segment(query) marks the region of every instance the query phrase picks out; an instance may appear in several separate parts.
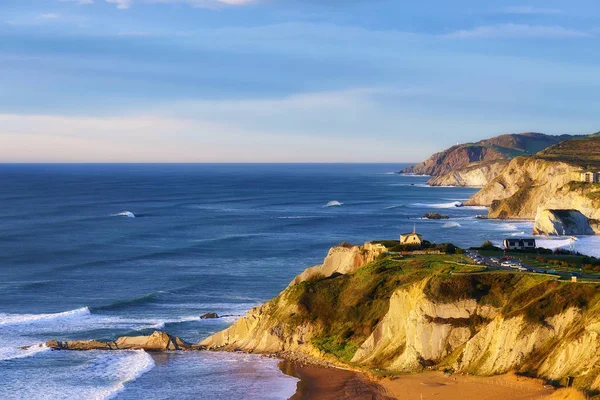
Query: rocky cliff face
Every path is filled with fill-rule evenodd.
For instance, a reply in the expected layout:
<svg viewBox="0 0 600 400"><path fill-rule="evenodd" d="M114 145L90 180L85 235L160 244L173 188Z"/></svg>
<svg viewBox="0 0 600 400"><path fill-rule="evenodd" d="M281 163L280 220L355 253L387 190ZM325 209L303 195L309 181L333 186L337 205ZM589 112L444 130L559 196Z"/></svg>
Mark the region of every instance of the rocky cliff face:
<svg viewBox="0 0 600 400"><path fill-rule="evenodd" d="M375 260L375 258L387 250L384 246L366 243L362 246L342 245L334 247L329 250L328 254L324 260L323 264L308 268L299 275L293 279L290 285L294 285L318 277L328 277L336 273L343 274L350 273L363 266Z"/></svg>
<svg viewBox="0 0 600 400"><path fill-rule="evenodd" d="M476 186L483 187L500 174L503 169L509 162L508 160L501 159L492 161L476 162L471 163L461 168L456 169L443 175L432 177L427 183L428 185L435 186Z"/></svg>
<svg viewBox="0 0 600 400"><path fill-rule="evenodd" d="M484 165L478 166L470 163L484 162L489 163L500 160L509 160L516 156L534 154L555 144L573 137L568 135L555 136L538 133L524 133L520 134L509 134L501 135L474 143L460 144L433 155L423 162L404 169L402 173L411 173L423 175L440 176L468 167L473 175L471 178L467 173L467 169L461 172L466 175L465 182L470 182L469 179L476 179L477 186L488 183L493 172L499 172L498 169L483 168L479 173L475 171ZM459 184L462 180L459 174L456 186L468 186ZM454 178L450 175L446 179L450 182ZM487 178L484 183L483 177Z"/></svg>
<svg viewBox="0 0 600 400"><path fill-rule="evenodd" d="M600 137L596 135L577 138L558 143L530 157L516 157L492 180L468 201L464 205L484 205L489 207L489 218L515 218L532 219L537 216L536 232L552 234L561 231L567 234L591 234L596 231L600 214L600 184L580 182L580 173L582 168L600 171ZM574 215L575 211L579 212L584 218ZM563 210L574 210L570 214Z"/></svg>
<svg viewBox="0 0 600 400"><path fill-rule="evenodd" d="M539 208L535 218L535 223L533 231L533 235L592 235L600 233L600 228L597 222L589 219L577 210L552 210Z"/></svg>
<svg viewBox="0 0 600 400"><path fill-rule="evenodd" d="M276 298L254 309L228 329L216 334L199 344L208 348L266 353L298 353L352 365L398 372L413 372L428 367L486 375L503 373L513 370L555 380L574 375L576 386L589 389L600 389L600 324L599 291L592 285L559 282L548 277L530 274L485 273L447 275L448 263L433 256L422 256L400 261L390 256L384 256L351 273L318 280L306 281L289 287Z"/></svg>
<svg viewBox="0 0 600 400"><path fill-rule="evenodd" d="M600 215L600 210L596 205L594 199L588 195L594 186L577 186L570 183L579 180L579 167L559 161L550 161L533 157L520 157L512 160L497 177L471 198L465 205L484 205L490 207L489 214L490 218L511 218L534 219L539 207L543 209L577 209L588 218L597 219Z"/></svg>
<svg viewBox="0 0 600 400"><path fill-rule="evenodd" d="M492 148L481 146L476 146L456 145L442 152L436 153L423 162L419 164L406 168L401 172L423 175L439 176L464 167L473 162L501 160L506 158L502 153Z"/></svg>

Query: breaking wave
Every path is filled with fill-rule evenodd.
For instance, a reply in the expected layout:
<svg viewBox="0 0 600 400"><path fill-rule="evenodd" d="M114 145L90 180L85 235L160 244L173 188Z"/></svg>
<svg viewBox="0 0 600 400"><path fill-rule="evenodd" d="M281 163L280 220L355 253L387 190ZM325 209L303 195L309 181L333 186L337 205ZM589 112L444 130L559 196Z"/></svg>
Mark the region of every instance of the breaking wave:
<svg viewBox="0 0 600 400"><path fill-rule="evenodd" d="M0 326L35 323L41 321L47 322L51 320L75 318L90 315L90 311L88 307L84 307L77 309L60 313L42 314L0 314Z"/></svg>
<svg viewBox="0 0 600 400"><path fill-rule="evenodd" d="M115 216L119 216L131 218L136 218L135 214L129 211L125 211L112 215Z"/></svg>
<svg viewBox="0 0 600 400"><path fill-rule="evenodd" d="M410 205L411 207L426 208L451 208L460 207L462 203L460 202L451 202L447 203L432 203L434 204L426 203L414 203Z"/></svg>
<svg viewBox="0 0 600 400"><path fill-rule="evenodd" d="M119 377L120 379L116 384L103 391L101 398L106 399L111 399L124 389L127 383L134 381L155 367L155 363L152 357L146 352L142 350L124 351L124 353L130 353L125 357L120 357L115 361L108 363L107 368L111 373Z"/></svg>
<svg viewBox="0 0 600 400"><path fill-rule="evenodd" d="M461 227L461 225L457 222L448 222L444 224L443 223L442 228L454 228Z"/></svg>
<svg viewBox="0 0 600 400"><path fill-rule="evenodd" d="M323 206L324 208L331 207L339 207L343 205L344 203L339 202L334 200L335 201L330 201L324 206Z"/></svg>

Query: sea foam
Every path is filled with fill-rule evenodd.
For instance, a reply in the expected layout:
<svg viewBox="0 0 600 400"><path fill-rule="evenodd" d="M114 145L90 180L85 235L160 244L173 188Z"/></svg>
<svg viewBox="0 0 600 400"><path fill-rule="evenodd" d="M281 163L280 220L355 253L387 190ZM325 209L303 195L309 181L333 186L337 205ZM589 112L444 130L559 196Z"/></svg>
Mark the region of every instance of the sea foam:
<svg viewBox="0 0 600 400"><path fill-rule="evenodd" d="M331 207L339 207L343 205L344 203L339 202L334 200L335 201L330 201L324 206L323 206L324 208Z"/></svg>
<svg viewBox="0 0 600 400"><path fill-rule="evenodd" d="M128 211L124 211L113 215L114 216L119 216L131 218L136 218L135 214L132 212Z"/></svg>
<svg viewBox="0 0 600 400"><path fill-rule="evenodd" d="M411 207L422 208L435 208L442 209L460 207L461 203L459 202L451 202L447 203L414 203L410 205Z"/></svg>
<svg viewBox="0 0 600 400"><path fill-rule="evenodd" d="M461 227L461 225L457 222L448 222L444 224L443 223L442 228L454 228Z"/></svg>

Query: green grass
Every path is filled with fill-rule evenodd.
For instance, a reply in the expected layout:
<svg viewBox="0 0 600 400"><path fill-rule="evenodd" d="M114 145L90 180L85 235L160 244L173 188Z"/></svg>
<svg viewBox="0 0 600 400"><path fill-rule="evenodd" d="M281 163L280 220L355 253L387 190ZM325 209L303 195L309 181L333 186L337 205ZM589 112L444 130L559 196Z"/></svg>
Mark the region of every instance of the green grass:
<svg viewBox="0 0 600 400"><path fill-rule="evenodd" d="M465 299L475 299L479 304L492 306L499 309L507 316L523 315L529 321L538 323L571 307L588 308L599 291L597 285L558 282L554 277L548 275L515 273L511 271L486 270L468 263L468 259L461 255L405 255L401 257L387 253L351 274L319 277L288 288L283 294L270 302L282 314L274 315L274 325L279 327L284 335L296 332L299 327L310 326L313 333L310 341L316 348L346 363L350 362L359 347L371 334L388 311L390 298L395 291L403 288L407 289L417 282L424 282L424 294L437 304L450 303ZM433 321L468 328L474 333L487 322L480 317ZM289 304L295 305L290 315ZM278 303L283 301L284 307L278 307ZM379 364L384 365L384 359ZM569 256L555 256L562 258Z"/></svg>
<svg viewBox="0 0 600 400"><path fill-rule="evenodd" d="M358 349L358 347L355 343L336 337L327 336L325 337L317 337L312 339L311 343L320 350L336 357L343 362L349 363L352 358Z"/></svg>
<svg viewBox="0 0 600 400"><path fill-rule="evenodd" d="M288 300L298 305L295 315L277 316L284 319L286 328L291 332L299 326L308 323L316 327L315 344L318 348L341 359L351 358L349 354L365 341L388 311L390 296L399 288L405 287L430 276L438 274L447 274L451 271L461 271L474 268L470 265L460 265L466 261L463 255L406 255L400 258L392 254L387 254L352 274L335 276L303 282L290 288L286 292Z"/></svg>

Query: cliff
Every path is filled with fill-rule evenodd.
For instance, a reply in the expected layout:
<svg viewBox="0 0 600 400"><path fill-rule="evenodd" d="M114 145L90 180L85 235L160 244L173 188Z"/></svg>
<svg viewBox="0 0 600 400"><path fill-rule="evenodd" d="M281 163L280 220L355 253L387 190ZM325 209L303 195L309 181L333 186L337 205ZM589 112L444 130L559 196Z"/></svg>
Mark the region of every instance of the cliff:
<svg viewBox="0 0 600 400"><path fill-rule="evenodd" d="M482 205L490 207L489 218L515 218L534 219L540 210L576 210L592 221L600 219L600 188L598 184L589 184L580 182L580 172L583 166L593 168L598 166L596 160L600 154L600 137L592 136L584 139L575 139L560 143L532 157L518 157L510 161L500 174L473 196L465 205ZM580 154L577 158L577 163L573 162L576 153Z"/></svg>
<svg viewBox="0 0 600 400"><path fill-rule="evenodd" d="M426 184L433 186L484 186L498 175L509 162L508 160L500 159L500 160L476 162L470 163L463 167L454 170L448 173L438 176L433 176Z"/></svg>
<svg viewBox="0 0 600 400"><path fill-rule="evenodd" d="M520 134L506 134L472 143L460 144L433 155L421 163L406 168L400 172L436 176L442 176L456 171L460 174L454 178L452 174L445 178L447 182L465 186L465 184L479 186L486 183L495 176L493 172L499 172L499 165L494 165L496 161L504 161L509 160L516 156L534 154L557 143L571 138L572 136L566 135L556 136L537 133L524 133ZM432 180L430 184L439 185L438 181ZM476 172L480 167L482 171Z"/></svg>
<svg viewBox="0 0 600 400"><path fill-rule="evenodd" d="M533 235L594 235L600 232L600 228L597 222L589 219L577 210L551 210L539 208L535 218L535 224L533 230Z"/></svg>
<svg viewBox="0 0 600 400"><path fill-rule="evenodd" d="M486 375L516 371L553 380L574 376L576 386L587 389L600 389L600 320L599 291L594 285L560 282L548 276L500 272L475 272L460 255L417 255L400 257L387 253L353 272L310 279L290 286L274 299L252 310L229 328L202 341L200 345L213 349L236 350L259 353L301 354L333 362L368 369L376 368L390 373L419 371L427 367Z"/></svg>
<svg viewBox="0 0 600 400"><path fill-rule="evenodd" d="M308 268L303 272L292 280L290 286L312 279L319 277L328 277L336 273L343 274L349 273L354 271L368 263L372 262L380 255L386 251L385 246L367 243L362 246L356 246L344 243L339 246L334 247L329 250L328 254L324 260L323 264Z"/></svg>

